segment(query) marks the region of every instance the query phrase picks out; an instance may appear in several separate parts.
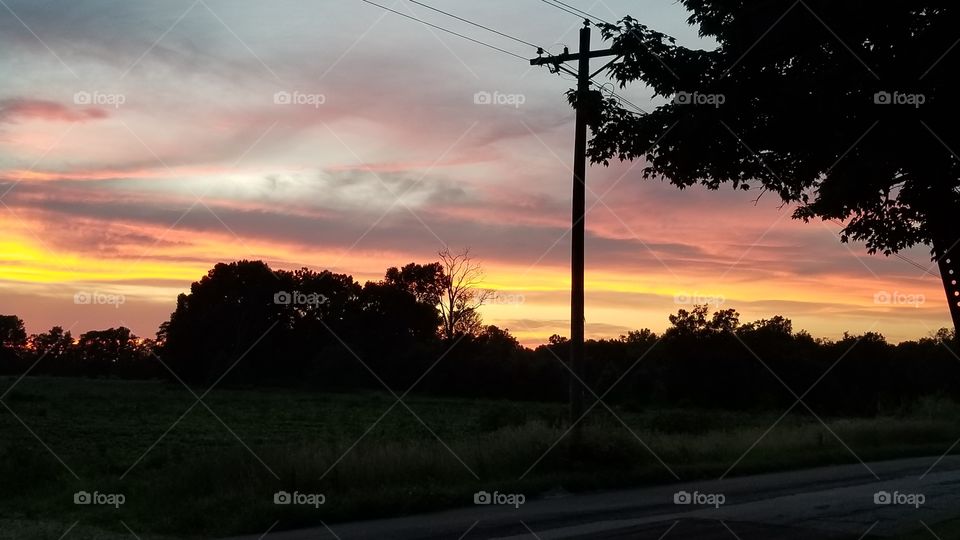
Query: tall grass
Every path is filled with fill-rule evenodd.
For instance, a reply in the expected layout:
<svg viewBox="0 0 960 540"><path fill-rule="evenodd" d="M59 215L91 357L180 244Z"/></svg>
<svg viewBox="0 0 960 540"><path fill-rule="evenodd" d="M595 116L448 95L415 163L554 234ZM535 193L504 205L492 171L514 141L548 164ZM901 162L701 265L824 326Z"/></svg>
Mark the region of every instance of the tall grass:
<svg viewBox="0 0 960 540"><path fill-rule="evenodd" d="M202 537L263 532L279 519L283 528L396 515L472 504L472 494L479 490L525 493L528 499L557 490L578 491L669 482L675 479L657 458L661 459L683 480L718 477L742 457L732 475L856 461L836 436L865 460L943 453L960 431L960 407L944 400L925 400L880 418L826 419L830 431L811 416L789 415L767 432L780 415L778 411L752 414L702 410L616 411L619 420L599 406L583 423L582 445L572 449L561 405L418 398L405 400L416 415L399 405L369 429L394 400L385 395L345 396L257 391L218 392L207 401L242 443L211 414L198 406L166 435L124 479L119 477L193 402L188 393L172 391L169 385L103 381L26 380L8 398L11 407L82 479L78 481L12 416L0 416L0 479L0 516L18 523L67 524L79 519L86 525L124 532L121 520L142 536L152 534ZM121 509L73 506L72 494L79 490L125 493L128 502ZM274 492L324 493L327 502L321 507L274 505Z"/></svg>

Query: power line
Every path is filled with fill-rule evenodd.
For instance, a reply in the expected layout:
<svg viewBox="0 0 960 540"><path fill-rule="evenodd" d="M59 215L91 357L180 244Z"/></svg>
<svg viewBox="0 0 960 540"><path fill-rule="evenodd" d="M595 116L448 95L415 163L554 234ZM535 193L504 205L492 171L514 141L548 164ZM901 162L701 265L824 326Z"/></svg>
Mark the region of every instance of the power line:
<svg viewBox="0 0 960 540"><path fill-rule="evenodd" d="M583 18L583 16L571 10L556 4L551 3L547 0L541 0L543 3L572 15L578 18ZM590 21L591 23L594 21Z"/></svg>
<svg viewBox="0 0 960 540"><path fill-rule="evenodd" d="M463 22L515 41L522 44L538 49L538 51L544 51L547 49L541 46L505 33L449 12L434 7L418 0L409 0L410 2ZM565 63L568 68L573 69Z"/></svg>
<svg viewBox="0 0 960 540"><path fill-rule="evenodd" d="M635 114L646 115L649 113L624 97L616 93L614 90L607 88L610 83L604 83L602 84L594 80L595 75L589 77L589 83L598 88L601 92L605 92L610 96L616 98L621 105L624 103L629 104L635 111L630 111L623 107L619 107L624 111ZM562 66L567 69L560 68L557 64L558 69L556 73L564 72L576 76L575 70L568 64L564 62Z"/></svg>
<svg viewBox="0 0 960 540"><path fill-rule="evenodd" d="M903 261L913 266L927 274L939 278L940 276L930 271L929 267L923 265L902 254L898 252L895 252L894 255ZM845 228L845 225L840 221L836 219L831 219L829 220L837 225Z"/></svg>
<svg viewBox="0 0 960 540"><path fill-rule="evenodd" d="M587 12L575 7L560 0L540 0L550 6L561 10L567 13L580 17L586 17L589 23L598 26L596 22L598 20L610 26L617 26L601 18L593 16ZM668 70L673 77L679 80L679 76L666 64L660 56L647 48L646 52L656 58L664 68ZM570 10L575 10L580 13L575 13Z"/></svg>
<svg viewBox="0 0 960 540"><path fill-rule="evenodd" d="M416 17L396 10L370 0L361 0L361 1L414 21L483 46L501 53L526 61L529 60L520 55L449 29L423 20ZM490 32L510 39L528 46L543 50L544 48L532 43L454 14L434 7L418 0L408 0L411 2L431 10ZM590 82L602 90L604 90L621 102L629 105L634 109L636 114L648 114L643 109L611 90L605 88L591 78ZM565 63L563 65L572 70L570 66Z"/></svg>
<svg viewBox="0 0 960 540"><path fill-rule="evenodd" d="M443 31L456 36L523 60L527 62L527 58L479 40L470 37L418 18L398 11L369 0L360 0L388 11L402 16L420 23ZM493 33L513 40L540 50L546 50L540 46L510 35L443 10L439 9L417 0L408 0L411 2L426 8Z"/></svg>
<svg viewBox="0 0 960 540"><path fill-rule="evenodd" d="M390 8L369 0L360 0L366 3L415 21L425 25L483 46L520 59L526 61L525 57L493 45L440 26Z"/></svg>
<svg viewBox="0 0 960 540"><path fill-rule="evenodd" d="M409 0L410 2L458 20L507 38L522 44L538 49L542 49L542 47L524 40L472 21L448 12L431 6L417 0Z"/></svg>
<svg viewBox="0 0 960 540"><path fill-rule="evenodd" d="M634 110L635 108L635 114L646 115L649 113L611 89L607 89L605 84L601 84L595 81L591 77L590 82L596 86L602 91L606 91L611 96L623 103L630 105ZM626 111L629 112L634 112L634 111Z"/></svg>
<svg viewBox="0 0 960 540"><path fill-rule="evenodd" d="M895 253L896 256L902 260L926 273L939 278L940 276L930 271L929 267L926 267L899 253Z"/></svg>
<svg viewBox="0 0 960 540"><path fill-rule="evenodd" d="M575 7L560 0L550 0L553 2L562 6L564 6L579 13L582 16L587 18L593 20L599 21L609 25L612 24L603 19L598 17L593 16L587 12ZM559 6L552 4L549 5L553 5L559 9Z"/></svg>
<svg viewBox="0 0 960 540"><path fill-rule="evenodd" d="M611 24L603 19L593 16L586 12L564 2L560 0L540 0L545 4L580 18L585 17L590 21L590 23L596 25L596 20L607 24ZM648 114L645 110L618 94L613 89L606 89L604 85L596 82L591 75L590 82L596 86L602 91L606 91L613 97L621 102L629 105L633 108L635 113L644 115ZM572 70L572 68L567 63L562 64Z"/></svg>

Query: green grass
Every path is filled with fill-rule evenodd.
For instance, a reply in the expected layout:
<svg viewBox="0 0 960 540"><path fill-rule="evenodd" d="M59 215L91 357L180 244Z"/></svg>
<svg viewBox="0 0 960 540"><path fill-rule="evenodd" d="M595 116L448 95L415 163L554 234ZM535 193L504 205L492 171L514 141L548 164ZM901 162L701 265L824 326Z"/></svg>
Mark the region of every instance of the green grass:
<svg viewBox="0 0 960 540"><path fill-rule="evenodd" d="M633 435L637 435L684 480L717 477L729 468L778 418L780 413L754 414L694 410L616 411L633 433L600 406L584 425L584 447L574 455L563 441L547 453L564 432L565 405L409 397L404 400L414 414L387 393L327 394L282 390L216 390L203 399L229 429L201 404L177 421L197 400L182 386L164 383L27 377L2 400L29 428L0 406L0 538L58 538L71 524L80 521L67 538L129 538L128 527L142 538L222 536L241 533L261 534L279 519L278 529L402 514L470 504L475 490L520 491L529 497L557 489L576 491L674 481L672 476ZM960 408L948 402L928 401L905 414L871 419L826 419L832 430L859 455L867 460L942 453L954 440L960 427ZM855 461L848 451L816 419L788 415L734 468L733 475ZM273 505L273 493L280 490L324 493L327 502L321 508ZM127 502L119 508L73 505L73 492L124 493ZM13 378L0 378L0 393L14 383Z"/></svg>

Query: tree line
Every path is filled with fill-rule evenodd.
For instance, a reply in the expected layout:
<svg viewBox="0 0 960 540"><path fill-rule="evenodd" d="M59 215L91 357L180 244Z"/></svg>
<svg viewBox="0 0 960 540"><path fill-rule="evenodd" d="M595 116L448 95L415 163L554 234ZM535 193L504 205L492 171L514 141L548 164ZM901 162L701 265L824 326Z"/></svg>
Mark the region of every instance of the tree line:
<svg viewBox="0 0 960 540"><path fill-rule="evenodd" d="M175 310L152 339L140 338L124 327L86 332L76 338L60 327L28 336L22 320L13 315L0 316L0 373L67 376L178 379L192 385L300 387L328 391L383 390L385 385L399 394L409 390L438 395L564 402L569 383L567 338L555 335L536 349L522 346L507 330L483 323L478 310L489 293L478 288L483 272L467 253L443 253L437 262L389 268L382 279L361 284L348 275L307 269L275 271L262 261L219 263L178 298ZM960 368L952 332L945 329L930 337L892 345L881 334L846 335L838 341L815 338L805 331L794 331L791 320L780 316L744 323L734 308L711 312L707 306L696 306L669 316L670 327L660 335L646 328L612 339L587 340L583 383L606 402L631 407L709 407L786 410L801 396L819 414L870 414L903 407L924 396L939 395L960 399Z"/></svg>

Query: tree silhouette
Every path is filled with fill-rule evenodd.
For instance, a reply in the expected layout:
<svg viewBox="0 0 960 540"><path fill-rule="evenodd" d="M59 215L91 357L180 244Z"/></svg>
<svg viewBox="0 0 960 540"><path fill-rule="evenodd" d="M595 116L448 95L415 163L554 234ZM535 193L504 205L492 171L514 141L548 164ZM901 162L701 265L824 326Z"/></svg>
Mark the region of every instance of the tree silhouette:
<svg viewBox="0 0 960 540"><path fill-rule="evenodd" d="M150 353L145 347L143 342L127 328L121 327L102 330L95 330L84 333L79 337L76 346L76 354L86 375L103 376L113 374L127 374L133 372L145 373L145 363Z"/></svg>
<svg viewBox="0 0 960 540"><path fill-rule="evenodd" d="M412 294L419 303L435 306L439 306L445 287L445 280L444 267L438 262L423 265L411 263L399 269L393 266L386 271L384 282Z"/></svg>
<svg viewBox="0 0 960 540"><path fill-rule="evenodd" d="M55 326L47 332L33 335L29 338L30 348L38 360L43 359L40 368L51 366L54 371L66 368L65 362L73 352L73 337L70 331L65 331L61 326Z"/></svg>
<svg viewBox="0 0 960 540"><path fill-rule="evenodd" d="M440 320L435 303L427 303L418 301L416 296L404 288L387 281L365 283L361 297L365 316L360 327L367 333L374 333L380 340L390 336L428 339L436 336Z"/></svg>
<svg viewBox="0 0 960 540"><path fill-rule="evenodd" d="M288 353L284 339L290 330L293 295L296 286L291 274L274 273L263 261L239 261L229 264L219 263L197 282L191 285L190 293L179 295L176 309L169 320L161 325L157 340L162 344L162 356L180 378L192 382L213 382L230 371L234 379L254 378L261 367L269 365L271 357L281 364L298 358Z"/></svg>
<svg viewBox="0 0 960 540"><path fill-rule="evenodd" d="M282 351L286 358L279 358L279 350L270 358L266 358L255 376L279 378L290 377L302 377L309 373L317 374L317 366L325 361L331 349L340 347L339 339L351 339L351 330L356 321L356 314L360 308L361 287L351 276L331 272L326 270L318 272L305 268L290 272L279 270L273 271L281 283L292 290L286 290L288 303L280 303L280 322L271 333L275 332L283 344Z"/></svg>
<svg viewBox="0 0 960 540"><path fill-rule="evenodd" d="M20 367L18 365L23 353L23 350L27 343L27 335L25 329L23 320L15 315L0 315L0 368L4 371L14 371Z"/></svg>
<svg viewBox="0 0 960 540"><path fill-rule="evenodd" d="M455 254L447 248L439 252L440 262L442 266L445 279L440 305L444 337L449 340L459 335L477 335L483 330L482 321L478 310L486 301L490 295L489 291L479 289L478 286L483 280L484 275L481 266L475 262L468 248Z"/></svg>
<svg viewBox="0 0 960 540"><path fill-rule="evenodd" d="M226 376L222 383L351 391L382 389L382 381L393 387L416 387L417 391L448 396L563 401L566 369L558 360L570 342L557 334L533 350L522 346L507 330L488 325L475 335L462 335L453 344L438 339L438 309L391 277L361 287L349 276L329 272L273 270L258 260L217 265L178 302L178 313L165 325L158 353L152 340L140 339L124 327L84 332L76 342L60 326L23 340L21 319L9 316L1 320L14 338L0 344L0 373L174 380L158 357L188 383L210 383ZM792 322L781 315L742 324L735 309L710 310L705 305L671 315L671 327L661 336L646 328L615 339L587 340L584 382L614 403L632 407L672 408L686 406L740 410L783 410L796 402L782 387L814 388L804 401L819 414L872 414L909 405L926 396L948 396L960 400L960 366L952 350L953 333L945 328L921 340L891 345L880 334L846 335L839 342L813 338L805 331L793 332ZM208 335L186 332L183 324L204 322L203 317L218 317L264 303L264 292L292 286L301 294L287 302L267 301L278 309L249 309L246 316L207 322ZM260 341L267 346L249 347L258 336L238 333L252 324L271 322L275 328ZM656 420L656 429L689 429L668 412ZM249 352L224 366L217 351L233 351L240 347ZM312 294L323 294L323 303L299 303Z"/></svg>
<svg viewBox="0 0 960 540"><path fill-rule="evenodd" d="M25 330L24 321L15 315L0 315L0 346L11 349L23 347L27 341L27 335Z"/></svg>
<svg viewBox="0 0 960 540"><path fill-rule="evenodd" d="M191 287L190 294L181 294L170 320L162 324L157 336L162 358L181 379L190 382L212 382L225 375L230 381L248 383L268 381L301 380L309 375L331 384L356 383L355 370L360 366L354 356L359 355L371 368L387 377L404 370L411 373L417 371L404 364L405 355L420 347L428 347L436 341L440 320L437 304L445 282L439 263L406 265L403 269L390 268L383 280L359 286L350 275L301 268L295 271L273 270L261 260L218 264ZM369 378L369 374L360 373L360 378Z"/></svg>
<svg viewBox="0 0 960 540"><path fill-rule="evenodd" d="M793 333L792 321L779 315L767 319L763 319L740 326L737 330L738 334L745 335L755 334L757 335L788 336Z"/></svg>
<svg viewBox="0 0 960 540"><path fill-rule="evenodd" d="M674 40L627 17L617 25L603 25L603 34L622 55L609 69L622 86L640 80L660 96L674 99L642 117L622 110L614 99L606 99L592 117L594 135L589 152L593 162L645 159L644 177L664 177L681 189L699 183L713 190L726 183L741 189L757 187L777 194L784 203L797 204L793 217L805 220L817 218L844 221L841 240L865 241L870 253L891 254L917 244L929 244L939 264L955 326L960 325L960 291L957 287L960 231L955 218L960 208L960 161L954 151L960 148L957 128L960 52L955 50L960 6L943 2L792 1L681 0L703 36L717 40L716 50L692 50L675 44Z"/></svg>

